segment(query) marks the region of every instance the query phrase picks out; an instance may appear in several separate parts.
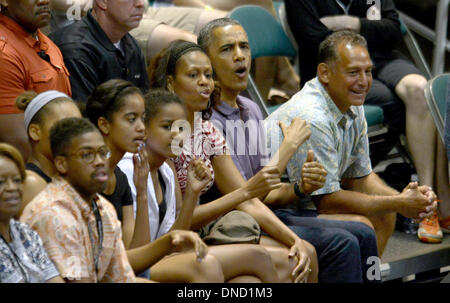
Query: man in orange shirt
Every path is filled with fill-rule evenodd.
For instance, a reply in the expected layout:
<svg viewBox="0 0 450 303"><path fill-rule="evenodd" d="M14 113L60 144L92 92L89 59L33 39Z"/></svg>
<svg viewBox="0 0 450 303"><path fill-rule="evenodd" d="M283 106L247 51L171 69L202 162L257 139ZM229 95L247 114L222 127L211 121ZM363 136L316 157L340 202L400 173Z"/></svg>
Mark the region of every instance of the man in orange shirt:
<svg viewBox="0 0 450 303"><path fill-rule="evenodd" d="M49 0L0 0L0 85L0 141L7 142L17 147L26 160L30 152L30 149L23 121L23 114L15 105L15 98L25 90L33 90L39 93L49 90L58 90L71 96L71 91L68 72L64 65L61 53L56 45L38 29L47 25L50 19L50 13Z"/></svg>

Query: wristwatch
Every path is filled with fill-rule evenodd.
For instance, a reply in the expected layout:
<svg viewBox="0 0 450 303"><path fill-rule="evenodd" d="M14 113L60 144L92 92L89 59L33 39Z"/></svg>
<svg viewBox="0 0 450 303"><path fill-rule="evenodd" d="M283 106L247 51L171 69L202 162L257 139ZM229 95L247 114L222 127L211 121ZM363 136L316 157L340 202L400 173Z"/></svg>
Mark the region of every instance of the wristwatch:
<svg viewBox="0 0 450 303"><path fill-rule="evenodd" d="M300 190L300 188L297 181L296 183L295 181L294 186L294 191L296 195L297 196L301 199L305 198L309 196L309 194L302 193Z"/></svg>

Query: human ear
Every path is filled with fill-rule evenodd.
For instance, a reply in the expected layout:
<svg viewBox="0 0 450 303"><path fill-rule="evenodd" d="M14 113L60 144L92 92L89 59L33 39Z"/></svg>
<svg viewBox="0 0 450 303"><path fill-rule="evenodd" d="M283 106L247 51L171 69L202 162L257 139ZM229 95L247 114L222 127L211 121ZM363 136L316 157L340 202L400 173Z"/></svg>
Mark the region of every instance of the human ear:
<svg viewBox="0 0 450 303"><path fill-rule="evenodd" d="M103 135L108 135L110 131L110 124L108 120L104 117L100 117L97 122L97 125L100 130L101 131Z"/></svg>
<svg viewBox="0 0 450 303"><path fill-rule="evenodd" d="M325 63L320 63L317 68L317 74L320 81L321 82L327 84L329 83L330 69L329 65Z"/></svg>
<svg viewBox="0 0 450 303"><path fill-rule="evenodd" d="M96 7L97 5L100 9L105 10L107 9L107 0L95 0Z"/></svg>
<svg viewBox="0 0 450 303"><path fill-rule="evenodd" d="M41 130L39 126L40 125L34 124L30 124L28 131L28 134L30 138L34 141L40 141L41 137Z"/></svg>
<svg viewBox="0 0 450 303"><path fill-rule="evenodd" d="M62 156L56 156L54 159L54 163L55 167L59 174L63 175L67 174L68 169L67 165L67 161L66 157Z"/></svg>

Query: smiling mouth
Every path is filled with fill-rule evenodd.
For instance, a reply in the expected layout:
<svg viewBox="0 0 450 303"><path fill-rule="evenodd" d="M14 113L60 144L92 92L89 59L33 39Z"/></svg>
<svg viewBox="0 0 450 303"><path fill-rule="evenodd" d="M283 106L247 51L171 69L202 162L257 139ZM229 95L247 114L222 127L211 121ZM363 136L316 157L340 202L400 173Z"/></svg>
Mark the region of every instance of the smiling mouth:
<svg viewBox="0 0 450 303"><path fill-rule="evenodd" d="M10 197L2 201L4 202L9 206L16 206L20 203L21 203L20 197L18 196L13 196L15 197Z"/></svg>
<svg viewBox="0 0 450 303"><path fill-rule="evenodd" d="M359 96L361 96L361 97L365 95L366 92L365 91L363 92L358 92L352 91L352 94Z"/></svg>

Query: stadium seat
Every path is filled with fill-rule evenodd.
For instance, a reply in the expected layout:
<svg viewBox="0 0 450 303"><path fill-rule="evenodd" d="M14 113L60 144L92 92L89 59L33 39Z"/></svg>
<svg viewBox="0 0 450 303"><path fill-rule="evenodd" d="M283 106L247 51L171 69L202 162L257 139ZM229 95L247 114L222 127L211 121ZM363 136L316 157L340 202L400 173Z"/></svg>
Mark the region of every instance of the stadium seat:
<svg viewBox="0 0 450 303"><path fill-rule="evenodd" d="M229 17L240 22L247 33L253 59L266 56L286 56L294 59L297 55L296 50L285 33L279 22L266 10L260 6L252 5L245 5L234 8L229 14ZM264 117L266 117L276 108L267 105L265 101L261 96L255 83L250 74L247 92L251 99L257 103L260 107Z"/></svg>

